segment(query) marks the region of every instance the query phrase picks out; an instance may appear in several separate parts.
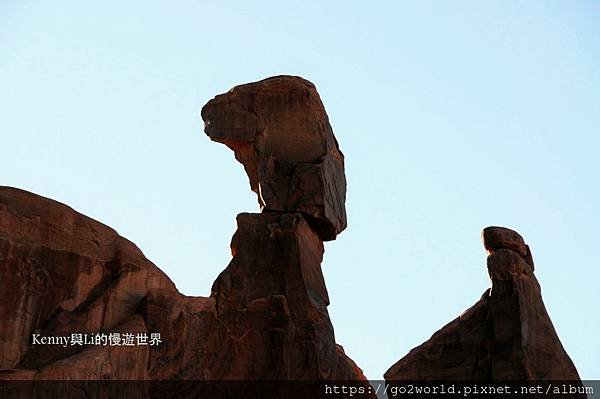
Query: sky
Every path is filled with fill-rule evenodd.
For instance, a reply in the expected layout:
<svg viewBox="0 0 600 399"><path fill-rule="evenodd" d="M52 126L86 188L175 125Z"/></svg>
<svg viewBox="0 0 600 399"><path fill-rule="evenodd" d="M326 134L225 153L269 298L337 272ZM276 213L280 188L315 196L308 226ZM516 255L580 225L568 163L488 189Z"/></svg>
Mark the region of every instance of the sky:
<svg viewBox="0 0 600 399"><path fill-rule="evenodd" d="M520 232L531 247L546 307L564 346L584 379L600 379L599 251L600 203L600 1L390 1L386 2L306 1L104 1L100 2L4 0L0 8L0 185L16 186L57 200L116 229L172 278L181 293L208 297L212 282L231 260L229 245L238 212L259 212L243 169L229 149L206 138L198 111L209 99L237 85L281 74L298 75L315 82L346 160L348 229L326 245L323 268L331 302L329 309L337 340L371 379L379 379L390 366L478 300L489 284L480 232L487 225L507 226Z"/></svg>

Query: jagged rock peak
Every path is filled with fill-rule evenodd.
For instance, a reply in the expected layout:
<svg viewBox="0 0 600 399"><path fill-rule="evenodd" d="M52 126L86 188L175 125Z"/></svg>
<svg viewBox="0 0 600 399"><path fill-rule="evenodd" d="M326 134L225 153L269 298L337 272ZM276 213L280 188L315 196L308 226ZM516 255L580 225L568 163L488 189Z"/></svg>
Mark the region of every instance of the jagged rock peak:
<svg viewBox="0 0 600 399"><path fill-rule="evenodd" d="M293 76L276 76L259 81L237 86L209 101L201 110L205 133L214 141L225 144L234 151L236 159L242 163L249 178L251 188L258 196L259 205L263 211L301 212L307 221L323 240L333 240L347 225L345 206L346 184L344 169L344 156L340 150L322 102L314 84L302 78Z"/></svg>
<svg viewBox="0 0 600 399"><path fill-rule="evenodd" d="M431 338L411 351L392 366L385 374L386 381L426 380L485 381L499 382L508 381L564 380L577 381L579 376L575 367L562 345L543 303L540 286L533 272L533 263L530 249L518 232L502 227L488 227L482 232L483 243L488 252L487 265L492 285L473 306L433 334Z"/></svg>
<svg viewBox="0 0 600 399"><path fill-rule="evenodd" d="M482 236L483 245L491 256L496 251L502 249L508 249L514 251L522 257L531 267L532 271L534 270L534 265L531 252L529 247L525 242L522 236L517 232L505 227L491 226L483 229L481 236Z"/></svg>

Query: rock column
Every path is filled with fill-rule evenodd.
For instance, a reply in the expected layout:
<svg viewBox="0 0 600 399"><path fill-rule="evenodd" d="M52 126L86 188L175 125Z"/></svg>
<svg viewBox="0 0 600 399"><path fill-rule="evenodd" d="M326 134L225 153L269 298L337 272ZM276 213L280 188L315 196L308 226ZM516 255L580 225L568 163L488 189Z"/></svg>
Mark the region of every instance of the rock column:
<svg viewBox="0 0 600 399"><path fill-rule="evenodd" d="M496 382L511 381L538 381L543 380L566 381L579 381L577 370L562 345L543 303L540 286L534 274L534 263L529 247L517 232L503 227L488 227L483 230L482 236L484 246L488 252L487 266L492 285L476 304L434 334L428 341L413 349L386 372L385 377L386 381L413 380L453 380L468 381L472 380Z"/></svg>
<svg viewBox="0 0 600 399"><path fill-rule="evenodd" d="M215 378L252 378L325 380L329 379L348 380L364 379L362 372L335 342L333 329L327 311L329 299L321 269L324 240L333 240L346 227L344 157L339 149L322 102L313 84L299 77L279 76L235 87L228 92L217 96L203 107L201 114L205 124L205 132L212 140L225 144L234 151L236 159L242 163L249 177L251 189L257 194L262 213L244 213L237 216L238 227L231 244L233 260L213 285L212 292L221 325L229 336L222 350L231 358L231 367L215 370Z"/></svg>

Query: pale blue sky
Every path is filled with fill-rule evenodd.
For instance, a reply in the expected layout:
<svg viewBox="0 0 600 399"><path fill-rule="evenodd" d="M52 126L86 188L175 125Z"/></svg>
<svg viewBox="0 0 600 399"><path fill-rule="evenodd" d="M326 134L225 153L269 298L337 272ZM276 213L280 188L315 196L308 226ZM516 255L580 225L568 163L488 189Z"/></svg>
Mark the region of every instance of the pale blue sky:
<svg viewBox="0 0 600 399"><path fill-rule="evenodd" d="M379 379L388 367L476 301L489 284L479 233L487 225L504 225L518 230L531 245L546 305L564 345L584 379L600 378L599 254L600 88L600 2L592 1L231 2L223 1L0 1L0 184L20 187L58 200L111 226L138 245L187 295L208 295L213 281L230 260L229 244L237 212L258 210L244 171L227 148L207 140L198 113L204 102L236 85L279 74L300 75L316 83L347 162L349 228L336 241L327 243L323 267L332 303L330 312L338 341L371 379Z"/></svg>

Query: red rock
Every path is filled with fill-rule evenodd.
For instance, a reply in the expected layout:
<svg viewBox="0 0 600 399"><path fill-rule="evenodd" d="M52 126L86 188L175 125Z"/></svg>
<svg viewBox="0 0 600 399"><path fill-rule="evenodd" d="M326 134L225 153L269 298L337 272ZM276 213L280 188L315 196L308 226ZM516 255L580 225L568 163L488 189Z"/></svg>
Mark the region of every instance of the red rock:
<svg viewBox="0 0 600 399"><path fill-rule="evenodd" d="M137 247L108 227L76 212L63 204L17 189L2 187L0 191L0 321L0 368L39 368L77 352L78 347L59 348L55 346L30 346L31 334L38 330L50 335L104 331L129 321L150 288L162 288L176 292L175 286L163 272L148 261Z"/></svg>
<svg viewBox="0 0 600 399"><path fill-rule="evenodd" d="M335 343L333 329L327 311L329 301L320 265L323 253L323 243L300 214L239 214L238 229L232 240L233 260L213 284L211 298L196 298L177 301L160 291L150 291L144 309L149 330L162 331L166 341L180 343L203 342L203 346L186 344L185 348L172 345L161 346L150 353L150 376L162 379L202 377L209 380L283 379L288 380L349 380L364 379L363 374ZM167 369L160 363L177 364L175 369Z"/></svg>
<svg viewBox="0 0 600 399"><path fill-rule="evenodd" d="M253 83L236 86L228 92L217 96L203 107L201 114L205 124L205 132L212 140L223 143L234 151L236 159L243 164L250 180L251 189L257 193L260 206L265 211L301 212L307 217L307 221L323 240L332 240L347 226L345 206L346 182L344 171L344 157L339 148L320 97L312 83L299 77L287 76L277 76Z"/></svg>
<svg viewBox="0 0 600 399"><path fill-rule="evenodd" d="M528 264L533 268L534 268L533 260L529 246L525 242L522 236L515 231L507 228L495 226L487 227L482 231L482 240L485 248L490 254L499 249L510 249L516 252L523 257Z"/></svg>
<svg viewBox="0 0 600 399"><path fill-rule="evenodd" d="M238 363L240 367L227 369L222 377L235 379L256 378L272 378L320 380L325 379L352 380L365 377L356 374L355 366L336 346L332 327L327 311L329 300L320 266L323 254L323 243L300 214L239 214L238 219L238 229L232 240L232 251L235 255L230 264L214 283L211 296L216 299L216 307L222 323L226 326L232 341L226 347L232 359L249 359ZM278 365L277 375L273 375L273 365Z"/></svg>
<svg viewBox="0 0 600 399"><path fill-rule="evenodd" d="M178 293L172 282L133 245L109 228L54 201L19 190L4 187L0 189L0 270L2 275L0 341L1 366L0 379L51 380L58 379L169 380L176 379L221 380L259 379L364 380L363 374L336 343L327 311L329 300L320 267L323 251L322 240L308 225L301 214L241 214L238 218L239 228L232 241L233 261L215 282L211 298L187 297ZM118 332L160 332L164 344L156 347L63 346L31 345L32 332L52 336L113 331Z"/></svg>
<svg viewBox="0 0 600 399"><path fill-rule="evenodd" d="M134 246L111 229L57 202L17 189L2 187L0 191L0 271L2 286L0 293L0 345L1 365L0 380L99 380L246 380L365 380L364 375L336 343L327 310L329 299L320 267L324 246L320 238L309 226L301 214L241 214L238 218L239 227L232 241L233 260L213 284L211 297L186 297L178 292L171 281ZM158 346L72 346L32 345L32 333L51 336L98 332L147 333L160 332L163 343ZM69 385L57 388L56 395L75 389Z"/></svg>
<svg viewBox="0 0 600 399"><path fill-rule="evenodd" d="M188 297L179 293L169 278L145 257L137 247L106 226L80 214L62 204L18 189L0 187L0 357L0 380L68 380L91 381L86 385L63 384L51 386L52 397L114 397L118 392L90 382L99 380L142 381L193 381L174 385L133 385L129 397L239 397L240 392L232 393L236 385L201 384L197 381L313 381L306 391L290 390L291 384L276 386L256 397L311 397L322 394L319 381L345 380L369 388L363 373L336 342L327 309L329 300L321 267L324 239L333 239L346 225L344 163L321 102L313 84L300 78L278 77L239 87L210 101L202 110L210 137L231 147L247 169L253 189L259 193L265 213L238 215L238 228L231 242L232 261L214 282L210 297ZM47 337L116 332L138 334L160 333L162 343L158 346L58 345L35 344L32 334ZM250 392L243 391L244 397L253 397Z"/></svg>
<svg viewBox="0 0 600 399"><path fill-rule="evenodd" d="M540 287L531 267L524 257L530 253L521 236L509 229L495 227L485 229L483 233L485 246L491 252L487 261L492 286L476 304L434 334L428 341L413 349L389 369L385 374L386 381L413 380L474 380L498 382L514 380L524 381L557 380L579 381L579 376L575 367L562 345L543 304Z"/></svg>

